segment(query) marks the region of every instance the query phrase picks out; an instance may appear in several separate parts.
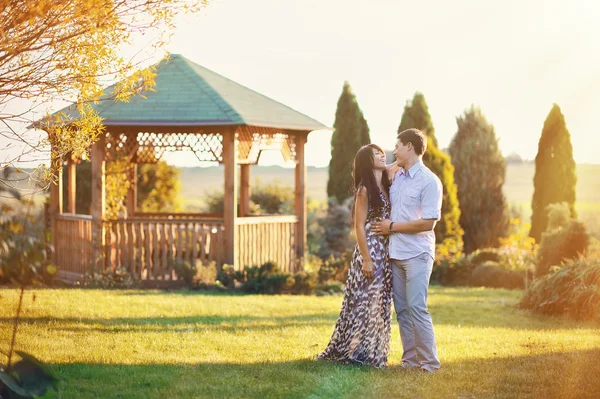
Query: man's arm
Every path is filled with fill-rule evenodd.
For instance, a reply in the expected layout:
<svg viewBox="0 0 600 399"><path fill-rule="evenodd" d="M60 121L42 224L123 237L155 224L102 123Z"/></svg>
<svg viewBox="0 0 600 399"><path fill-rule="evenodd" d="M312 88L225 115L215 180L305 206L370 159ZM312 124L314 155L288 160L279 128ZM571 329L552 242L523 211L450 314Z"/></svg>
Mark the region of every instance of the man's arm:
<svg viewBox="0 0 600 399"><path fill-rule="evenodd" d="M437 178L426 185L423 189L422 198L422 219L406 222L393 222L391 233L415 234L433 230L437 222L441 217L442 195L443 195L441 182ZM374 232L379 235L385 235L390 234L390 226L392 222L390 219L374 224Z"/></svg>
<svg viewBox="0 0 600 399"><path fill-rule="evenodd" d="M436 219L423 219L407 222L394 222L392 226L392 230L390 231L391 220L387 219L373 224L373 231L378 235L386 235L393 233L415 234L433 230L437 221Z"/></svg>

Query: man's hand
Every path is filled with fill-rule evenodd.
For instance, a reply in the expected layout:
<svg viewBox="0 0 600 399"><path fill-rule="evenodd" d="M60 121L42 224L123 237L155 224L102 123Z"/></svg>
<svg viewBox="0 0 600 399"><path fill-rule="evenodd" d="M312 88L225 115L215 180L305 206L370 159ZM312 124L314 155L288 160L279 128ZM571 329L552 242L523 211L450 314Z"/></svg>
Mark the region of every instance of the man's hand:
<svg viewBox="0 0 600 399"><path fill-rule="evenodd" d="M371 228L372 231L377 235L388 235L390 234L390 230L389 228L392 221L388 219L386 219L379 222L372 223Z"/></svg>

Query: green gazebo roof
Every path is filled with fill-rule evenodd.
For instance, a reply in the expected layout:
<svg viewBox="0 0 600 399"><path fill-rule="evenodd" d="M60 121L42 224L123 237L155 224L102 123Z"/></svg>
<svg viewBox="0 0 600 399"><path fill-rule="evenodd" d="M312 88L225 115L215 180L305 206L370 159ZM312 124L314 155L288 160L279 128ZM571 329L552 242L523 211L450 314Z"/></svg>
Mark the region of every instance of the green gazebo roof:
<svg viewBox="0 0 600 399"><path fill-rule="evenodd" d="M136 97L127 102L118 102L110 100L101 101L93 106L103 119L103 123L108 126L177 126L244 125L308 131L331 128L289 107L252 90L193 62L178 54L172 54L168 60L163 60L156 65L156 91L144 93L147 98ZM70 106L61 111L74 118L78 116L77 112ZM114 85L105 90L110 93Z"/></svg>

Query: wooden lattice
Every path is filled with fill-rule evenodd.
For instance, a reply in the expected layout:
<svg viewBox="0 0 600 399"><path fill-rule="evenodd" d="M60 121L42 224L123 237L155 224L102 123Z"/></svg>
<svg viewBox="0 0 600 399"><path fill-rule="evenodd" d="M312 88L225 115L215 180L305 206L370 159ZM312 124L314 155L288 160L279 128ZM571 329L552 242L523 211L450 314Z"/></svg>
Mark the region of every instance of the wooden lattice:
<svg viewBox="0 0 600 399"><path fill-rule="evenodd" d="M184 151L192 151L201 162L217 162L222 163L223 160L222 155L223 151L222 136L217 133L168 133L138 132L138 133L111 135L107 134L107 155L109 159L118 154L129 157L133 161L139 164L150 163L157 163L165 152Z"/></svg>
<svg viewBox="0 0 600 399"><path fill-rule="evenodd" d="M238 163L243 164L257 164L261 151L266 150L277 150L281 151L283 157L286 162L296 162L296 149L295 136L284 131L266 128L247 126L240 126L236 131L236 140Z"/></svg>
<svg viewBox="0 0 600 399"><path fill-rule="evenodd" d="M223 136L219 133L186 133L142 132L130 131L126 133L111 132L106 134L107 151L106 155L108 160L126 157L129 161L139 164L158 162L165 152L184 151L192 151L201 162L214 162L223 163ZM256 164L262 150L280 150L285 162L296 162L296 138L294 134L280 129L246 126L239 126L235 131L235 141L237 152L237 162L241 164Z"/></svg>

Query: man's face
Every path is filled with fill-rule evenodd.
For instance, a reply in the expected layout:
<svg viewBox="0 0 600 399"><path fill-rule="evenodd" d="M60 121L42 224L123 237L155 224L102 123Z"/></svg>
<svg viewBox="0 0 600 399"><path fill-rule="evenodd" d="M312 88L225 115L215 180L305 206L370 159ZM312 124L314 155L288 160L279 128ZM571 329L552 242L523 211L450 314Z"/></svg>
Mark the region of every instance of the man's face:
<svg viewBox="0 0 600 399"><path fill-rule="evenodd" d="M408 153L411 145L412 144L408 143L406 145L402 143L400 139L399 138L396 142L395 148L393 152L394 156L396 157L397 161L400 165L402 165L406 162Z"/></svg>

